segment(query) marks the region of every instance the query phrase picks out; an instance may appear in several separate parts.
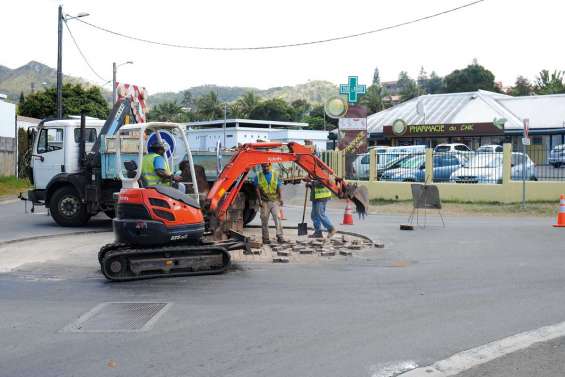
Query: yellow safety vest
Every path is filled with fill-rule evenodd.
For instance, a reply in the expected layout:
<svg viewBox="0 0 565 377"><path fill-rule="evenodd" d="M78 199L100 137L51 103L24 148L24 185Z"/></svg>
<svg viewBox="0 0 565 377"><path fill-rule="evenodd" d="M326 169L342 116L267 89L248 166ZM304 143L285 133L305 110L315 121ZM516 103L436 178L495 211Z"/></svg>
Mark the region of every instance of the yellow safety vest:
<svg viewBox="0 0 565 377"><path fill-rule="evenodd" d="M266 199L268 201L276 201L278 198L277 192L278 184L278 176L273 170L271 173L271 181L268 183L265 176L262 171L257 174L258 180L258 184L262 195L262 199Z"/></svg>
<svg viewBox="0 0 565 377"><path fill-rule="evenodd" d="M142 175L145 185L150 186L163 185L170 186L172 182L168 181L164 181L157 175L155 170L154 163L155 158L159 157L160 155L156 153L151 153L143 156L142 167ZM169 176L171 173L167 159L163 157L165 161L165 171Z"/></svg>
<svg viewBox="0 0 565 377"><path fill-rule="evenodd" d="M332 192L327 188L324 186L320 184L315 184L314 187L314 199L317 200L329 198L332 196Z"/></svg>

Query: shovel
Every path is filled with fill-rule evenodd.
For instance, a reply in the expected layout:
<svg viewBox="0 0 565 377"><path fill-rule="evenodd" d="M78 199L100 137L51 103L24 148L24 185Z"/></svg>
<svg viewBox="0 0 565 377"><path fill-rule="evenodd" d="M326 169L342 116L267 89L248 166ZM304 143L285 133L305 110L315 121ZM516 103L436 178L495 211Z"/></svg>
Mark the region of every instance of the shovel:
<svg viewBox="0 0 565 377"><path fill-rule="evenodd" d="M306 207L308 195L308 186L306 186L304 203L303 212L302 222L298 224L298 236L308 235L308 224L304 222L305 218Z"/></svg>

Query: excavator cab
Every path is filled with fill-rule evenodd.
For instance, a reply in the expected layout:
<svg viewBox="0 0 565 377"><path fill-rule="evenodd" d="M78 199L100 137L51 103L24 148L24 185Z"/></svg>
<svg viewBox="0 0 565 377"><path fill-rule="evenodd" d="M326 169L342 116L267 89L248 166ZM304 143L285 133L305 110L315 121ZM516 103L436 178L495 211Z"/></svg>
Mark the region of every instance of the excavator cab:
<svg viewBox="0 0 565 377"><path fill-rule="evenodd" d="M116 241L136 245L156 245L178 240L193 240L197 242L202 238L205 223L200 207L197 182L190 147L185 135L183 126L173 123L143 123L122 126L116 136L116 169L122 182L122 188L118 196L116 216L113 223ZM187 194L182 186L177 188L173 187L173 182L164 182L150 187L144 177L147 173L143 171L145 157L151 144L156 142L165 145L165 153L162 157L166 159L172 173L177 170L181 158L186 158L183 163L188 164L192 180L185 185L191 185L191 194ZM137 144L135 148L127 144Z"/></svg>

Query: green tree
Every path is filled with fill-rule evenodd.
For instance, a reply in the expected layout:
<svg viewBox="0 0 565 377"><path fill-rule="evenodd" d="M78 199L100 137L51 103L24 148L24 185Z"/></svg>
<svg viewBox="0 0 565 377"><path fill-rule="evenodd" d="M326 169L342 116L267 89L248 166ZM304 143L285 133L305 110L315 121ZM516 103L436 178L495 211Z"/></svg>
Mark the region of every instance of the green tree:
<svg viewBox="0 0 565 377"><path fill-rule="evenodd" d="M496 84L494 74L490 71L474 61L472 64L461 70L455 70L444 78L445 86L445 93L468 92L476 91L480 89L490 91L499 91Z"/></svg>
<svg viewBox="0 0 565 377"><path fill-rule="evenodd" d="M375 67L375 68L373 76L372 85L376 85L380 86L381 85L380 76L380 72L378 68L379 67Z"/></svg>
<svg viewBox="0 0 565 377"><path fill-rule="evenodd" d="M62 92L63 98L63 117L80 114L81 110L85 110L87 116L106 119L109 113L109 106L99 87L90 87L86 88L79 84L64 84ZM56 92L55 88L47 88L28 95L18 109L20 115L41 119L56 116Z"/></svg>
<svg viewBox="0 0 565 377"><path fill-rule="evenodd" d="M189 91L191 90L184 90L183 92L182 90L182 95L181 106L186 108L189 109L193 108L194 106L194 100L191 92Z"/></svg>
<svg viewBox="0 0 565 377"><path fill-rule="evenodd" d="M533 86L528 79L522 76L519 76L516 80L515 84L510 90L508 94L515 96L528 96L532 94L533 92Z"/></svg>
<svg viewBox="0 0 565 377"><path fill-rule="evenodd" d="M419 74L417 79L417 83L420 94L427 94L427 83L429 80L429 78L423 66L421 66Z"/></svg>
<svg viewBox="0 0 565 377"><path fill-rule="evenodd" d="M384 98L386 95L386 90L379 84L373 84L367 89L366 94L362 96L360 100L360 104L365 105L369 111L369 115L380 111L384 109Z"/></svg>
<svg viewBox="0 0 565 377"><path fill-rule="evenodd" d="M242 118L248 119L250 114L252 113L255 108L261 101L259 97L252 91L248 91L235 102L240 113Z"/></svg>
<svg viewBox="0 0 565 377"><path fill-rule="evenodd" d="M283 121L293 121L294 112L293 108L289 106L287 102L279 98L274 98L262 102L257 105L250 114L249 117L252 119L262 120Z"/></svg>
<svg viewBox="0 0 565 377"><path fill-rule="evenodd" d="M535 90L537 94L550 94L565 93L564 72L556 70L552 73L544 69L540 73L536 79Z"/></svg>
<svg viewBox="0 0 565 377"><path fill-rule="evenodd" d="M444 82L443 78L437 75L435 71L432 71L428 80L426 81L425 88L426 93L431 94L435 94L442 93L444 90Z"/></svg>
<svg viewBox="0 0 565 377"><path fill-rule="evenodd" d="M190 113L183 110L182 106L181 106L175 102L168 101L158 105L153 108L149 111L147 115L149 121L172 122L180 123L187 122L191 120Z"/></svg>
<svg viewBox="0 0 565 377"><path fill-rule="evenodd" d="M401 103L402 102L406 101L419 95L419 90L416 81L411 78L406 71L401 71L398 79L397 84L400 89L399 91Z"/></svg>
<svg viewBox="0 0 565 377"><path fill-rule="evenodd" d="M23 92L22 90L19 97L18 106L20 106L24 103L25 99L25 97Z"/></svg>
<svg viewBox="0 0 565 377"><path fill-rule="evenodd" d="M217 95L214 91L210 91L208 94L198 98L196 101L197 113L197 118L204 120L223 119L224 115L224 108L219 100Z"/></svg>
<svg viewBox="0 0 565 377"><path fill-rule="evenodd" d="M291 106L293 110L293 120L297 122L302 122L305 116L309 113L311 109L311 105L307 100L301 99L297 99L297 100L292 101Z"/></svg>
<svg viewBox="0 0 565 377"><path fill-rule="evenodd" d="M338 123L338 119L336 119L325 116L325 110L324 105L317 105L312 107L312 109L308 115L304 117L304 122L308 123L311 129L320 130L324 130L324 120L325 122L325 130L332 130L337 128Z"/></svg>

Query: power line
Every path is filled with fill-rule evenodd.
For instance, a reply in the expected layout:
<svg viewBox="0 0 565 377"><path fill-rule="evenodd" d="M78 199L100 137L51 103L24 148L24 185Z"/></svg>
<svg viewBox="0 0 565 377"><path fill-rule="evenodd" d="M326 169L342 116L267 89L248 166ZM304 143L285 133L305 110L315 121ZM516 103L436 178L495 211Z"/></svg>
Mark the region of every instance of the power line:
<svg viewBox="0 0 565 377"><path fill-rule="evenodd" d="M255 50L262 50L295 47L325 43L354 38L377 33L406 26L458 11L481 3L487 0L478 0L453 8L426 16L419 18L380 28L359 33L318 40L301 42L261 46L239 47L210 47L194 45L187 45L156 41L146 39L121 33L93 24L82 19L76 19L76 20L96 29L124 38L155 45L177 48L197 50L228 51Z"/></svg>
<svg viewBox="0 0 565 377"><path fill-rule="evenodd" d="M71 31L69 27L67 22L65 20L65 25L73 42L79 53L82 57L84 61L89 68L98 78L104 82L109 82L99 74L98 73L92 66L79 46L77 41Z"/></svg>

